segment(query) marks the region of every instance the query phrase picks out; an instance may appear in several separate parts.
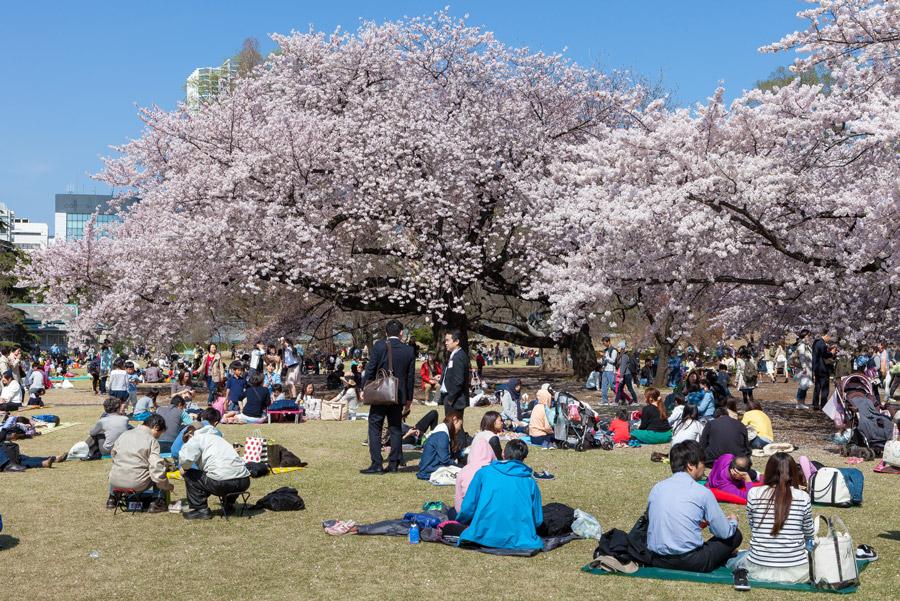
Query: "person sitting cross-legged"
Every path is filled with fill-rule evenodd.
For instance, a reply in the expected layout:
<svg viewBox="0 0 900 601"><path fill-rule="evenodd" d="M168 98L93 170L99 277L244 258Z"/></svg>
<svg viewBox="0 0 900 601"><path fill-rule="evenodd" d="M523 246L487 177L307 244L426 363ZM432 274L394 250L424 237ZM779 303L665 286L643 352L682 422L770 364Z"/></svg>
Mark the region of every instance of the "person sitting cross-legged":
<svg viewBox="0 0 900 601"><path fill-rule="evenodd" d="M702 450L699 443L689 440L673 446L669 453L672 476L654 486L650 493L648 503L648 525L647 546L650 556L650 566L696 572L710 572L725 564L742 542L742 536L734 514L726 518L711 491L697 482L705 473ZM704 522L708 524L713 538L704 542L701 527Z"/></svg>
<svg viewBox="0 0 900 601"><path fill-rule="evenodd" d="M90 430L87 442L90 452L90 459L100 459L102 455L109 455L118 438L130 428L128 417L124 414L125 402L115 397L108 397L104 402L104 413Z"/></svg>
<svg viewBox="0 0 900 601"><path fill-rule="evenodd" d="M504 450L504 460L491 462L477 470L468 486L456 519L459 523L469 525L459 536L459 545L472 544L493 548L521 550L543 549L543 540L537 535L537 527L544 522L541 493L533 476L532 469L523 463L528 454L528 445L522 440L510 440Z"/></svg>
<svg viewBox="0 0 900 601"><path fill-rule="evenodd" d="M180 471L185 481L190 511L183 515L187 519L210 519L212 515L208 507L207 500L210 495L216 495L224 498L223 512L229 513L239 493L245 492L250 487L250 475L243 461L238 455L233 446L222 438L213 425L206 425L193 432L188 431L184 436L191 437L185 441L179 453Z"/></svg>
<svg viewBox="0 0 900 601"><path fill-rule="evenodd" d="M165 465L160 455L160 446L158 440L166 430L166 421L161 415L153 414L139 426L120 435L111 449L112 465L109 475L109 483L112 489L130 489L136 492L142 492L154 486L161 491L171 491L174 487L167 479ZM158 513L167 511L165 499L161 497L151 502L149 513ZM110 494L107 504L107 509L115 509L116 499Z"/></svg>

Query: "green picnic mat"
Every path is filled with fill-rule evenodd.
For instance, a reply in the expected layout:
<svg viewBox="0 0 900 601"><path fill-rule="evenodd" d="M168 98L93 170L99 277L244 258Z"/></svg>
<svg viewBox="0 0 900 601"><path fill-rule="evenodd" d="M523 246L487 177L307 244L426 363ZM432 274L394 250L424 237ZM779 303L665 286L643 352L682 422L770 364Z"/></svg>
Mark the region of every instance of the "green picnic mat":
<svg viewBox="0 0 900 601"><path fill-rule="evenodd" d="M607 572L599 568L591 568L589 564L580 569L587 573L597 575L611 575L659 580L696 582L710 584L722 584L733 585L733 578L731 570L723 566L710 573L691 572L651 567L641 567L634 573ZM815 588L809 583L790 584L769 582L763 582L750 580L751 588L759 588L797 591L815 593L833 593L846 594L856 592L858 587L854 586L837 591L833 591ZM857 566L860 574L869 562L864 560L857 560Z"/></svg>

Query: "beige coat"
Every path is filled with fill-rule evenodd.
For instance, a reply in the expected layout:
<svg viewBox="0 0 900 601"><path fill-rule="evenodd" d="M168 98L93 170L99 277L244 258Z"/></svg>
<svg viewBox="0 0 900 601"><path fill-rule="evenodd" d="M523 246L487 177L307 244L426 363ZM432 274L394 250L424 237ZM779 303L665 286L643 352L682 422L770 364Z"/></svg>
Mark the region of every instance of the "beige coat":
<svg viewBox="0 0 900 601"><path fill-rule="evenodd" d="M214 357L209 369L209 373L206 373L206 363L208 355L208 353L201 358L200 370L202 377L212 376L212 380L217 383L223 381L225 378L221 355L217 353Z"/></svg>
<svg viewBox="0 0 900 601"><path fill-rule="evenodd" d="M131 488L138 491L144 490L155 484L165 490L170 489L163 460L160 456L160 449L158 441L153 437L150 429L142 425L122 434L116 441L111 452L113 464L109 476L109 483L114 488Z"/></svg>

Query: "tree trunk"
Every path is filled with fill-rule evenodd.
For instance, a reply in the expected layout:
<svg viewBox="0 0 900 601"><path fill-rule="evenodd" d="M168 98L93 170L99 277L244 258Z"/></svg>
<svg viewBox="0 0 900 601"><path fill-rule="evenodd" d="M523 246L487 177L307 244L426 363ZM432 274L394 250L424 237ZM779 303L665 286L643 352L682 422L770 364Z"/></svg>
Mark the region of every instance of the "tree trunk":
<svg viewBox="0 0 900 601"><path fill-rule="evenodd" d="M593 370L596 369L597 361L595 350L593 346L589 325L585 322L577 333L565 336L560 342L560 350L564 349L569 351L571 355L574 374L577 378L586 379Z"/></svg>
<svg viewBox="0 0 900 601"><path fill-rule="evenodd" d="M654 380L654 386L658 389L664 388L667 381L667 371L668 361L675 346L675 344L667 340L664 336L661 340L657 337L657 344L659 360Z"/></svg>

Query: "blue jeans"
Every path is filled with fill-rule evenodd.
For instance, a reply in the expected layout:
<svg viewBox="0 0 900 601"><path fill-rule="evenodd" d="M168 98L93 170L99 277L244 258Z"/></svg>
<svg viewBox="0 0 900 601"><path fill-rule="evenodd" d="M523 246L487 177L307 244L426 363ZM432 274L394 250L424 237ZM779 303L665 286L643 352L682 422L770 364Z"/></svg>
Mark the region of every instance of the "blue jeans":
<svg viewBox="0 0 900 601"><path fill-rule="evenodd" d="M601 388L602 403L608 403L608 393L611 389L615 395L615 372L611 371L602 371Z"/></svg>
<svg viewBox="0 0 900 601"><path fill-rule="evenodd" d="M20 455L20 465L27 468L40 468L47 457L29 457L24 455ZM10 462L10 458L7 453L4 445L0 443L0 470L4 469Z"/></svg>
<svg viewBox="0 0 900 601"><path fill-rule="evenodd" d="M212 376L207 376L206 380L208 391L208 405L212 405L216 398L217 384L213 381Z"/></svg>
<svg viewBox="0 0 900 601"><path fill-rule="evenodd" d="M126 390L109 390L109 396L120 399L124 402L127 402L129 397L129 392Z"/></svg>

